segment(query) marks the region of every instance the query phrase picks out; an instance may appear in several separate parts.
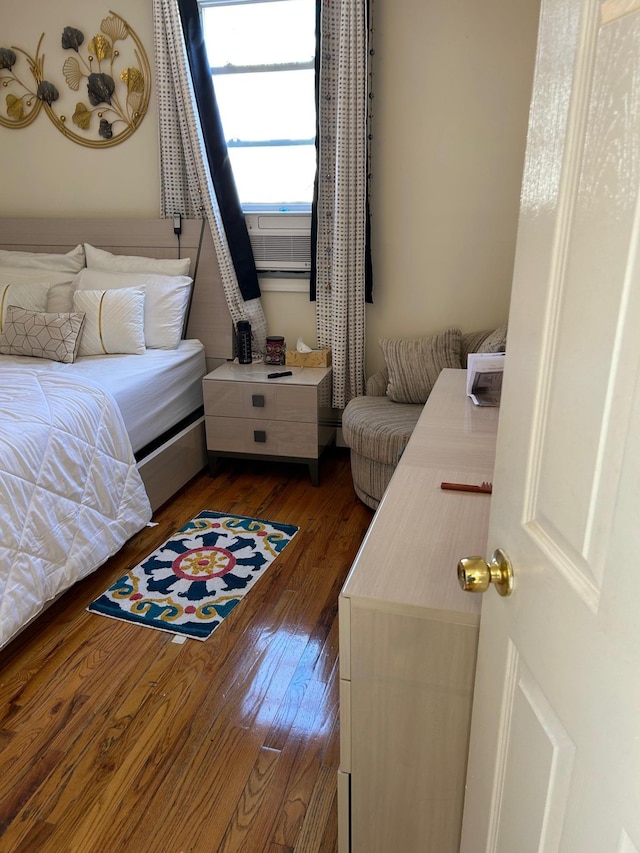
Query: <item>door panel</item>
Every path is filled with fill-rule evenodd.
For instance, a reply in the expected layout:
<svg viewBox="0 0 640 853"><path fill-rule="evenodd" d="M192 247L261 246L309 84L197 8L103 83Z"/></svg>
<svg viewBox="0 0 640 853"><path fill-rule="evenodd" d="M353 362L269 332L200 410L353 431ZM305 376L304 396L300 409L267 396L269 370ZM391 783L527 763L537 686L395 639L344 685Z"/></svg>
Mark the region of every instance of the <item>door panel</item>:
<svg viewBox="0 0 640 853"><path fill-rule="evenodd" d="M501 825L495 819L489 833L498 840L491 846L504 853L525 853L551 849L558 843L567 799L575 749L571 739L513 644L509 643L502 713L511 723L502 730L502 741L499 746L499 763L501 802L494 810L495 817L503 810L511 817ZM527 767L527 775L522 779L522 767Z"/></svg>
<svg viewBox="0 0 640 853"><path fill-rule="evenodd" d="M640 739L637 735L640 712L640 592L636 567L640 533L640 266L640 3L635 0L543 0L520 218L489 536L489 553L499 546L511 556L515 576L514 595L503 600L489 591L483 605L461 851L597 853L638 849L640 840Z"/></svg>
<svg viewBox="0 0 640 853"><path fill-rule="evenodd" d="M539 416L533 436L534 450L539 459L533 487L531 526L554 555L561 571L592 608L596 608L603 569L602 551L596 556L593 546L602 532L602 513L616 487L610 473L619 467L620 439L626 431L619 392L614 394L626 326L633 319L627 316L634 282L636 211L630 187L637 187L640 162L640 126L637 102L637 75L631 74L630 51L639 47L640 22L636 14L597 30L593 74L596 82L588 92L577 90L572 131L584 136L584 149L577 168L567 167L564 201L565 219L560 222L554 249L555 269L549 279L549 345L541 361ZM589 63L583 63L584 74L592 73ZM616 404L615 425L612 421L613 400Z"/></svg>

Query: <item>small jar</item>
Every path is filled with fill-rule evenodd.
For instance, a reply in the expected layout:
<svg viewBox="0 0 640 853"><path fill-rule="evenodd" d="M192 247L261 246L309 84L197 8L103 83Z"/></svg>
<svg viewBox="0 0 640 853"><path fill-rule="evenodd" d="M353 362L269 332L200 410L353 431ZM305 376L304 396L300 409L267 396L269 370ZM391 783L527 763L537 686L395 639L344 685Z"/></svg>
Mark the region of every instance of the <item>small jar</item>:
<svg viewBox="0 0 640 853"><path fill-rule="evenodd" d="M264 360L265 364L272 365L284 365L286 358L286 346L284 337L280 336L267 336L266 341L266 347Z"/></svg>

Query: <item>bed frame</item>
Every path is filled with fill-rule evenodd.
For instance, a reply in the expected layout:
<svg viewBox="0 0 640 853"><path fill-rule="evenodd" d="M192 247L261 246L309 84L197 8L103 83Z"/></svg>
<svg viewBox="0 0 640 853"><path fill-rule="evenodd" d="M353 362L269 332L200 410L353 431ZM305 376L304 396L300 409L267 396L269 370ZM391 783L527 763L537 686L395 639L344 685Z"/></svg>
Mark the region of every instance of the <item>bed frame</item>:
<svg viewBox="0 0 640 853"><path fill-rule="evenodd" d="M233 326L224 295L210 229L202 220L182 220L182 232L179 239L174 233L172 219L146 219L0 218L0 249L65 253L84 241L112 253L162 258L190 257L194 286L188 325L185 337L202 340L209 371L233 356ZM138 466L154 511L206 466L207 460L203 415L198 412L190 423L183 424L138 459Z"/></svg>

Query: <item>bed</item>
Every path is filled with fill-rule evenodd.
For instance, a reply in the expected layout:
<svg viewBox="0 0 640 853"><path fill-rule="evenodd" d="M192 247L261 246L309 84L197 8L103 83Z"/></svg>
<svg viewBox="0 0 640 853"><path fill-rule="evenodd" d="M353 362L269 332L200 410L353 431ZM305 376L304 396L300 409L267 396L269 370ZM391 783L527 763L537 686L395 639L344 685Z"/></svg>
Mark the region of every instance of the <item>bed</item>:
<svg viewBox="0 0 640 853"><path fill-rule="evenodd" d="M100 565L150 520L152 512L206 465L201 376L233 354L232 326L220 284L210 235L199 221L185 221L179 240L168 220L17 220L0 220L0 512L3 534L0 550L0 647L4 646L56 596ZM24 273L18 262L36 266Z"/></svg>

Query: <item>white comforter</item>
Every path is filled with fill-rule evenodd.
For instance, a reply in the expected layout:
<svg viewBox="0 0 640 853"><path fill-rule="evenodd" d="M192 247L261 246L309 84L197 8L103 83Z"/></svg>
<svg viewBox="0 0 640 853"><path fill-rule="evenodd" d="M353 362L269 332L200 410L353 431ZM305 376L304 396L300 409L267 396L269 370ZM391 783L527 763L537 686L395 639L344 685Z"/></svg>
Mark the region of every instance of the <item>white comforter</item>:
<svg viewBox="0 0 640 853"><path fill-rule="evenodd" d="M48 601L99 566L152 517L149 502L134 460L128 436L119 409L109 394L88 380L54 372L44 373L28 368L0 366L0 648L7 643Z"/></svg>

